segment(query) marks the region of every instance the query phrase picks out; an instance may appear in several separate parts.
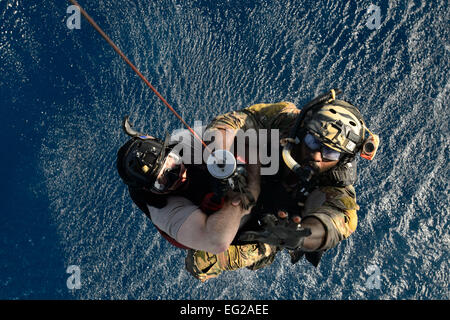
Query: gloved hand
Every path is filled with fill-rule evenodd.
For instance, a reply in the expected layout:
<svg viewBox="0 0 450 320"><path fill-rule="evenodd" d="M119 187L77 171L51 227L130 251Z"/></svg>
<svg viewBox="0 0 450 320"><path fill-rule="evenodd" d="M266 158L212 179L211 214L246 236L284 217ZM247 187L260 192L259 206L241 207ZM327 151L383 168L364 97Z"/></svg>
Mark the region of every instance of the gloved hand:
<svg viewBox="0 0 450 320"><path fill-rule="evenodd" d="M277 216L270 214L265 215L261 220L262 226L262 230L258 231L248 231L244 232L240 235L238 240L245 242L261 242L292 250L302 247L305 238L311 234L311 230L308 228L301 228L299 216L289 220L288 214L283 211L280 211Z"/></svg>

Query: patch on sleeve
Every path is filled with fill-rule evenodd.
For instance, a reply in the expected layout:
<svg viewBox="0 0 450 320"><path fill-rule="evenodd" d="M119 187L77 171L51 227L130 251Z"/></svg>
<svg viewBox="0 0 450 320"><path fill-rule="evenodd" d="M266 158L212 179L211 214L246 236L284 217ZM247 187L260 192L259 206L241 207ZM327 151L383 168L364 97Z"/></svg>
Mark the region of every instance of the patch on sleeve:
<svg viewBox="0 0 450 320"><path fill-rule="evenodd" d="M323 187L319 189L326 194L326 202L330 205L345 211L348 210L359 210L359 207L356 202L356 198L352 195L354 195L354 191L346 189L351 187Z"/></svg>
<svg viewBox="0 0 450 320"><path fill-rule="evenodd" d="M346 238L352 234L356 229L358 221L357 212L360 208L356 202L355 193L353 187L349 186L350 187L326 187L321 190L326 193L326 198L325 205L329 205L333 207L337 208L341 210L343 214L338 218L337 216L333 217L333 220L342 235Z"/></svg>

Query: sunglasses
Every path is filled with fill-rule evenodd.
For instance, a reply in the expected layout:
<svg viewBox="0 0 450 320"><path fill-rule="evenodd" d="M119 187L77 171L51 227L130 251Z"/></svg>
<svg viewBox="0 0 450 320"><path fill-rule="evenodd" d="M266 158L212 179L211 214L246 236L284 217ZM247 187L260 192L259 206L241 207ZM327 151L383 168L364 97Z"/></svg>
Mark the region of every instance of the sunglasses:
<svg viewBox="0 0 450 320"><path fill-rule="evenodd" d="M305 144L307 148L313 151L320 150L323 159L334 161L339 160L341 156L341 153L323 144L313 135L309 133L307 133L304 139Z"/></svg>

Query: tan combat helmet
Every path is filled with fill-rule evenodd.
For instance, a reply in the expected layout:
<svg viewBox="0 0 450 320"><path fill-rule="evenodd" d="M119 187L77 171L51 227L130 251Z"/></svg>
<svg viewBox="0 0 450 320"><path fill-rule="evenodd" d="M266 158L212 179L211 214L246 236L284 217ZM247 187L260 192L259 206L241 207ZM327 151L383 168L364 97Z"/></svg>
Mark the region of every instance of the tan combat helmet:
<svg viewBox="0 0 450 320"><path fill-rule="evenodd" d="M283 150L283 158L288 167L295 172L300 170L299 165L291 156L291 151L294 144L299 144L306 133L312 134L322 143L328 147L344 154L340 162L347 162L352 161L358 152L365 159L372 160L376 153L379 143L379 139L378 135L372 133L366 126L361 114L357 108L346 101L336 99L336 95L341 91L337 89L333 89L325 93L314 99L304 106L300 115Z"/></svg>

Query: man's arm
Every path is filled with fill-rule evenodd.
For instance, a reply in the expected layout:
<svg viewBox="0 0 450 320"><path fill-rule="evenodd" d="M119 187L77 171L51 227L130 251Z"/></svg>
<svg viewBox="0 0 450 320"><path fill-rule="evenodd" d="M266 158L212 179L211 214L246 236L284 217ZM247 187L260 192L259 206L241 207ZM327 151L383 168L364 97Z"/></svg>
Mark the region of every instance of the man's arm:
<svg viewBox="0 0 450 320"><path fill-rule="evenodd" d="M310 217L305 219L306 220L301 221L301 225L303 228L307 228L311 230L311 235L305 238L304 242L302 247L304 251L316 251L322 246L326 239L326 231L324 225L318 220L314 218Z"/></svg>
<svg viewBox="0 0 450 320"><path fill-rule="evenodd" d="M356 197L354 189L351 185L346 187L322 187L312 192L305 203L305 211L301 222L301 226L311 228L312 233L311 236L305 239L304 246L305 251L323 250L333 248L341 241L347 238L356 230L358 218L357 217L357 211L359 207L356 202Z"/></svg>
<svg viewBox="0 0 450 320"><path fill-rule="evenodd" d="M243 217L251 212L251 208L246 210L241 207L241 194L234 192L229 192L224 205L220 210L208 216L199 209L194 211L186 220L180 228L177 234L177 241L189 247L199 250L205 251L216 254L227 250L236 235ZM260 169L259 165L248 166L247 175L248 173L248 191L252 193L253 197L257 199L260 192Z"/></svg>
<svg viewBox="0 0 450 320"><path fill-rule="evenodd" d="M240 205L240 201L236 200L227 200L224 205L223 208L209 216L204 213L199 209L193 212L186 220L180 228L177 234L177 241L188 247L216 254L227 250L238 230L240 224L241 218L250 212L250 210L243 210Z"/></svg>
<svg viewBox="0 0 450 320"><path fill-rule="evenodd" d="M246 210L242 208L241 201L241 194L234 192L229 192L223 207L215 213L208 215L201 210L188 199L180 196L168 196L166 206L159 208L148 205L149 213L152 221L156 226L178 242L193 249L205 251L212 253L219 253L225 251L229 246L235 237L240 225L242 217L250 213L251 208ZM248 170L248 191L252 193L253 197L257 199L260 192L260 185L259 166L255 165Z"/></svg>

